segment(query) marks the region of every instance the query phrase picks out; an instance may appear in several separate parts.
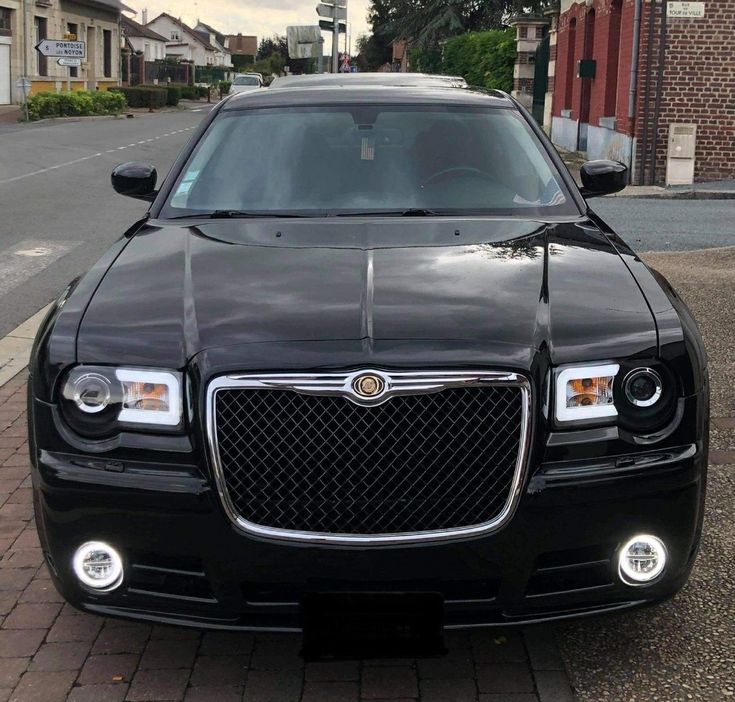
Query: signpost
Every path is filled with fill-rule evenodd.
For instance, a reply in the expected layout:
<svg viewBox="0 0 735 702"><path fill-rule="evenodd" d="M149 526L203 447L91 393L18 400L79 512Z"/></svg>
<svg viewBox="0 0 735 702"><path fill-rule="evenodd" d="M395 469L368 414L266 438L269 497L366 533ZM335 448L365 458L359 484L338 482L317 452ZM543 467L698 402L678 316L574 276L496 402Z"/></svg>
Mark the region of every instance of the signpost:
<svg viewBox="0 0 735 702"><path fill-rule="evenodd" d="M340 71L339 57L339 37L340 33L346 33L347 7L348 0L333 0L333 2L320 2L316 9L319 16L329 18L325 20L320 20L319 25L321 28L327 31L331 30L333 36L332 43L332 72L336 73Z"/></svg>
<svg viewBox="0 0 735 702"><path fill-rule="evenodd" d="M28 103L28 92L31 88L31 81L26 77L22 77L17 80L15 85L17 89L21 90L23 95L23 99L25 115L26 122L30 121L29 120Z"/></svg>
<svg viewBox="0 0 735 702"><path fill-rule="evenodd" d="M62 39L44 39L34 46L41 55L58 59L57 63L61 66L67 66L69 69L67 77L67 90L71 91L71 69L81 66L81 61L86 55L86 42L76 40L76 35L68 35L68 38Z"/></svg>

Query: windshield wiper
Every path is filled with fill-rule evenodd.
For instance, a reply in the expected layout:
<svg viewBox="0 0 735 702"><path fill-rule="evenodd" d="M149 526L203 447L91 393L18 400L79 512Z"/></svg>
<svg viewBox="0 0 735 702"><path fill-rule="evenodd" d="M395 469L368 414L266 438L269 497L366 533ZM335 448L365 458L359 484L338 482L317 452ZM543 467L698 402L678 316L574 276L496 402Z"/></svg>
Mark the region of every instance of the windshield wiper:
<svg viewBox="0 0 735 702"><path fill-rule="evenodd" d="M254 212L239 210L228 210L223 209L207 212L202 212L168 218L175 220L198 219L218 219L257 218L261 219L266 218L301 218L313 216L304 214L285 213Z"/></svg>
<svg viewBox="0 0 735 702"><path fill-rule="evenodd" d="M333 215L339 217L358 217L381 216L395 216L400 217L423 216L442 216L446 214L439 211L426 208L411 208L403 210L371 211L342 213Z"/></svg>

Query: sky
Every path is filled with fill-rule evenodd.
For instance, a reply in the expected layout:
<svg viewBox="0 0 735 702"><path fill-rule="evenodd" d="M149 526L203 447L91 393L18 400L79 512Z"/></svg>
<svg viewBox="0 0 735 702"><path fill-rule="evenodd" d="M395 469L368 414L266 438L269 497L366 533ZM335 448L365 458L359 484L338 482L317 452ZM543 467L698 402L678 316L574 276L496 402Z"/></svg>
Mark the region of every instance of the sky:
<svg viewBox="0 0 735 702"><path fill-rule="evenodd" d="M287 25L315 25L319 19L316 10L317 0L124 0L126 4L139 12L133 19L142 23L141 11L147 7L149 21L162 12L166 12L193 26L199 19L225 34L237 34L256 35L259 39L277 34L285 35ZM358 37L369 30L366 18L370 0L348 0L348 21L351 25L352 44L353 50ZM325 33L325 52L331 45L329 35Z"/></svg>

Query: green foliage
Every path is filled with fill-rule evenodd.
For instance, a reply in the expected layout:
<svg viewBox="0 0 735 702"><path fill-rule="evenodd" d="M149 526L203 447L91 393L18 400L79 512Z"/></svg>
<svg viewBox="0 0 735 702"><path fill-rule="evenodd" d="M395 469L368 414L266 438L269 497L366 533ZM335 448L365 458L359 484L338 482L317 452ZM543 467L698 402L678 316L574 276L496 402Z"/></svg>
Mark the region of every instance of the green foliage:
<svg viewBox="0 0 735 702"><path fill-rule="evenodd" d="M136 87L122 87L110 89L124 94L128 105L133 108L160 108L166 106L168 98L168 92L166 88L160 87L148 87L138 86Z"/></svg>
<svg viewBox="0 0 735 702"><path fill-rule="evenodd" d="M462 75L470 85L500 89L510 93L513 86L513 68L516 56L515 30L509 29L468 33L448 40L444 46L442 66L442 73L452 75Z"/></svg>
<svg viewBox="0 0 735 702"><path fill-rule="evenodd" d="M442 52L438 49L422 49L418 48L409 50L409 61L413 71L434 74L443 72L442 57Z"/></svg>
<svg viewBox="0 0 735 702"><path fill-rule="evenodd" d="M223 96L228 95L232 84L232 81L220 81L219 86L220 95Z"/></svg>
<svg viewBox="0 0 735 702"><path fill-rule="evenodd" d="M142 85L137 87L153 89L161 88L167 91L167 98L166 105L171 106L177 106L179 101L182 97L182 86L178 84L172 84L162 83L158 85Z"/></svg>
<svg viewBox="0 0 735 702"><path fill-rule="evenodd" d="M239 72L243 72L248 67L252 67L255 61L255 57L248 55L236 54L232 54L232 61L235 71Z"/></svg>
<svg viewBox="0 0 735 702"><path fill-rule="evenodd" d="M179 85L182 99L191 100L196 100L207 97L207 88L203 86L199 86Z"/></svg>
<svg viewBox="0 0 735 702"><path fill-rule="evenodd" d="M86 91L80 90L68 92L40 92L28 99L28 113L31 121L47 118L57 117L120 114L126 107L125 97L118 92L108 91Z"/></svg>

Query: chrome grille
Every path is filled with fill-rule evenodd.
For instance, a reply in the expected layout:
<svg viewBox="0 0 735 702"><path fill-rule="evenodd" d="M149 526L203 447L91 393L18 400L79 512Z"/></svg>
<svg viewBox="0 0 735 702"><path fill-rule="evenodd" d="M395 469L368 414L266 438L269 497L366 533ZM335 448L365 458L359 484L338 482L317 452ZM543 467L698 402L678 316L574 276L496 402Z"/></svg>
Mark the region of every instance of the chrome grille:
<svg viewBox="0 0 735 702"><path fill-rule="evenodd" d="M426 392L405 389L406 382L384 374L388 387L387 396L368 406L360 398L350 398L346 390L323 395L300 379L298 392L291 382L274 388L269 376L222 379L210 389L210 437L220 492L231 517L246 530L292 538L311 538L321 535L323 540L380 542L398 536L411 540L485 531L498 527L509 516L518 493L527 437L528 388L516 375L494 379L495 374L452 374Z"/></svg>

